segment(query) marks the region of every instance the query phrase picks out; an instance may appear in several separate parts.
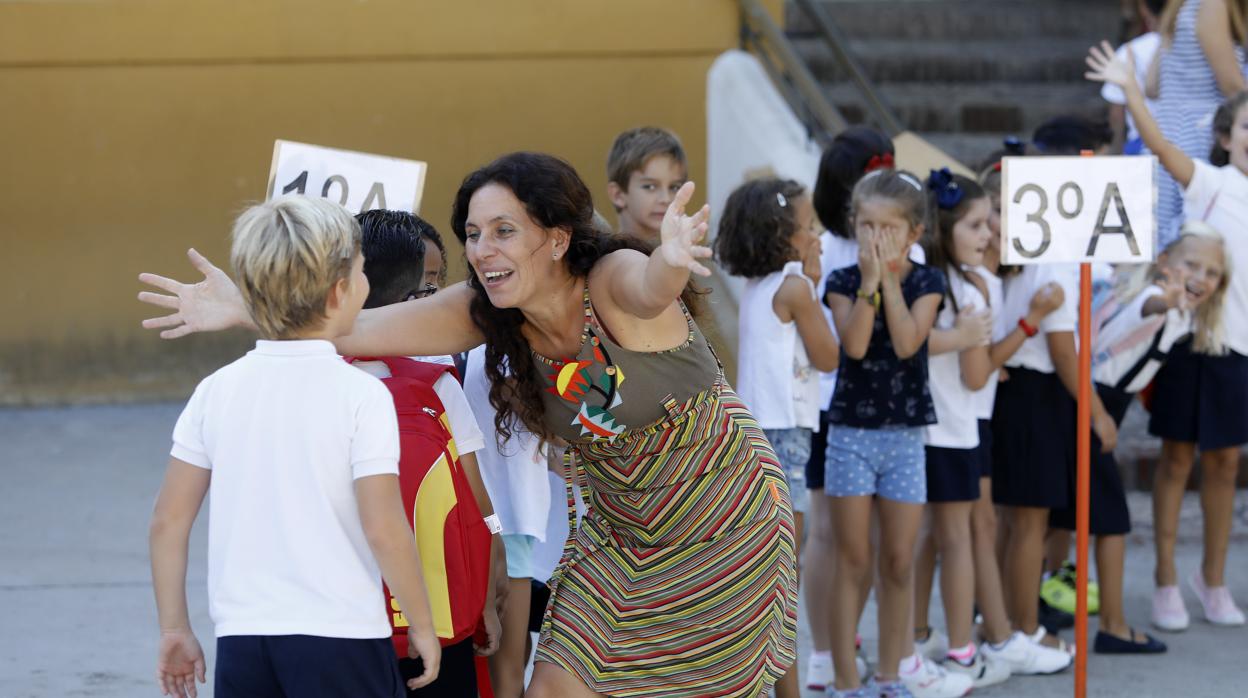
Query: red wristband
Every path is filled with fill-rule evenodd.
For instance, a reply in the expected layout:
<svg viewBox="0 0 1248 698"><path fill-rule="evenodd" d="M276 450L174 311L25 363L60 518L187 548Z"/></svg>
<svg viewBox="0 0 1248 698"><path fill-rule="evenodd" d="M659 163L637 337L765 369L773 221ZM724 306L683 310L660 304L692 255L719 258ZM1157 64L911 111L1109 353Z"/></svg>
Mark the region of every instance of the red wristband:
<svg viewBox="0 0 1248 698"><path fill-rule="evenodd" d="M1018 326L1028 338L1033 337L1040 332L1038 328L1029 324L1025 318L1020 318L1018 322Z"/></svg>

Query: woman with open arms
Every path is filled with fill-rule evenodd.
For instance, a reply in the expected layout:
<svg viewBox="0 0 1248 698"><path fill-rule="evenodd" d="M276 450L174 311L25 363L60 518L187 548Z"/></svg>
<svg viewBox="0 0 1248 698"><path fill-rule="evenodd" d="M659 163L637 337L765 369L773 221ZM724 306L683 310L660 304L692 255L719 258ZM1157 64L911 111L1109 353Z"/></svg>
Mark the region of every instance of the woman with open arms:
<svg viewBox="0 0 1248 698"><path fill-rule="evenodd" d="M595 230L590 192L568 164L552 156L515 152L467 176L456 197L451 225L465 246L470 278L432 297L362 312L351 334L336 341L340 353L350 355L428 355L461 352L483 342L499 434L521 424L546 439L569 443L565 464L572 486L587 485L589 509L567 545L543 625L529 696L645 696L757 696L765 694L794 661L796 626L796 581L792 514L784 474L762 431L726 382L721 366L680 298L691 273L710 274L700 261L712 252L698 243L705 234L709 208L684 215L694 185L683 186L663 219L660 245L649 256ZM145 273L139 278L172 294L141 293L140 299L175 311L143 323L168 338L249 323L230 278L192 250L190 259L206 278L194 286Z"/></svg>

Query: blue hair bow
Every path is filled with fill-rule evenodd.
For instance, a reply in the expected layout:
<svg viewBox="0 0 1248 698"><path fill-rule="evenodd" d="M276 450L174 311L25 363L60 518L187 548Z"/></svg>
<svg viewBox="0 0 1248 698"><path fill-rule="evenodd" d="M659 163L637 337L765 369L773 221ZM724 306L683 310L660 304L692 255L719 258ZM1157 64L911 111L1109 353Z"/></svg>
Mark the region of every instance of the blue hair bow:
<svg viewBox="0 0 1248 698"><path fill-rule="evenodd" d="M938 207L943 210L951 210L960 204L964 197L964 192L958 184L949 168L945 167L939 170L931 170L928 182L928 188L935 192Z"/></svg>

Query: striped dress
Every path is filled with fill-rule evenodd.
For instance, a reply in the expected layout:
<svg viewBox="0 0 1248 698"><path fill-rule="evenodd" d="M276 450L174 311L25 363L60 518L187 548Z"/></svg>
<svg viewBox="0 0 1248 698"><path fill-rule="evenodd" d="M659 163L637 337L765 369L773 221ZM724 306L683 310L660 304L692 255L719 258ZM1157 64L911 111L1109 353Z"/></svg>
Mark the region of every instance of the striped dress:
<svg viewBox="0 0 1248 698"><path fill-rule="evenodd" d="M596 321L585 290L586 319L579 355L559 361L535 356L549 386L544 396L547 425L570 444L565 462L576 486L584 485L588 510L570 538L554 580L536 657L576 674L592 690L610 696L710 697L763 695L788 670L795 657L797 583L792 515L783 471L756 421L726 383L716 358L687 311L689 337L679 348L657 353L631 352L614 343Z"/></svg>
<svg viewBox="0 0 1248 698"><path fill-rule="evenodd" d="M1168 49L1163 45L1160 68L1160 92L1154 113L1164 137L1193 159L1208 161L1213 142L1212 119L1218 107L1227 98L1221 92L1196 34L1196 22L1201 0L1186 0L1178 15L1173 39ZM1158 235L1161 248L1175 239L1184 220L1182 191L1176 181L1158 165ZM1245 63L1243 48L1235 47L1236 57L1242 71Z"/></svg>

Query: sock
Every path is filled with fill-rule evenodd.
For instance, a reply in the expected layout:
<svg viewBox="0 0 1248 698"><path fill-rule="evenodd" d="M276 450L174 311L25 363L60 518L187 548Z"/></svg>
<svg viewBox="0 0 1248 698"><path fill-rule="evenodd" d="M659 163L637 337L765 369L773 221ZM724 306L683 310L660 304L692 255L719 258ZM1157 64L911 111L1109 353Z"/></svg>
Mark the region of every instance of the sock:
<svg viewBox="0 0 1248 698"><path fill-rule="evenodd" d="M968 643L965 647L959 648L951 648L946 655L964 666L969 666L972 662L977 652L973 643Z"/></svg>
<svg viewBox="0 0 1248 698"><path fill-rule="evenodd" d="M900 661L899 675L903 676L912 676L918 673L922 667L922 660L918 653L916 653Z"/></svg>
<svg viewBox="0 0 1248 698"><path fill-rule="evenodd" d="M999 643L995 643L991 642L988 643L991 648L995 650L1002 650L1009 642L1011 638L1007 638L1007 639Z"/></svg>
<svg viewBox="0 0 1248 698"><path fill-rule="evenodd" d="M811 659L822 662L832 662L831 651L827 650L828 651L811 651Z"/></svg>
<svg viewBox="0 0 1248 698"><path fill-rule="evenodd" d="M931 638L931 634L932 632L930 626L925 626L921 628L916 627L914 630L916 642L925 642Z"/></svg>

